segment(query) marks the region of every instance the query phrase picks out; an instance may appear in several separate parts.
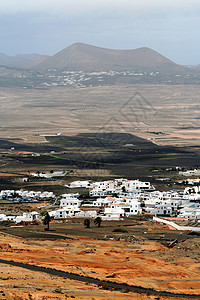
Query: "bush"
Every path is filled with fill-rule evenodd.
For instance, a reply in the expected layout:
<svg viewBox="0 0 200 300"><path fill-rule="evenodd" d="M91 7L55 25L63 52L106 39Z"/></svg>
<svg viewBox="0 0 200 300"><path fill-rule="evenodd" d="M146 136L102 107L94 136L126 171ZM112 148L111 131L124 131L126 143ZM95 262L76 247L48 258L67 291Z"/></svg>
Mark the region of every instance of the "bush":
<svg viewBox="0 0 200 300"><path fill-rule="evenodd" d="M5 226L6 227L10 226L13 222L9 221L0 221L0 226Z"/></svg>
<svg viewBox="0 0 200 300"><path fill-rule="evenodd" d="M85 218L84 223L85 228L90 228L90 219L86 219Z"/></svg>
<svg viewBox="0 0 200 300"><path fill-rule="evenodd" d="M129 232L126 230L121 228L117 228L112 231L114 232L125 233Z"/></svg>

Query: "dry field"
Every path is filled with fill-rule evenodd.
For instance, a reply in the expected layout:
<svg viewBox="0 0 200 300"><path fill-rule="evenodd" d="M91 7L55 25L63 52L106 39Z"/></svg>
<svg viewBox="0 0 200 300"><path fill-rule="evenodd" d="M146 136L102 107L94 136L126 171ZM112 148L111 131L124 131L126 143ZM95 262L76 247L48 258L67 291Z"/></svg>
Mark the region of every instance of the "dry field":
<svg viewBox="0 0 200 300"><path fill-rule="evenodd" d="M107 228L98 228L84 229L82 224L69 224L51 225L51 232L42 232L42 227L13 228L21 237L0 233L0 299L68 299L72 298L79 299L140 299L144 300L163 299L200 299L200 284L199 238L192 238L180 241L175 247L170 249L155 241L150 241L137 235L137 238L130 241L124 240L114 240L94 239L90 236L99 231L101 235ZM149 232L156 234L163 231L170 232L167 227L159 224L150 225L142 221L139 226L135 225L127 227L129 231L139 229L142 233L148 225ZM28 231L32 232L33 236L24 238ZM141 287L146 290L138 290L134 287ZM78 234L70 236L70 231ZM116 283L114 287L110 286L112 282ZM125 235L118 233L119 238ZM18 266L12 264L18 262ZM35 267L29 269L30 265ZM73 278L74 274L79 276ZM120 285L124 283L128 286ZM172 295L176 294L177 298Z"/></svg>
<svg viewBox="0 0 200 300"><path fill-rule="evenodd" d="M39 89L1 88L0 95L0 103L1 107L0 114L1 138L21 138L27 142L45 142L44 136L53 135L60 133L64 135L72 135L83 132L122 132L131 133L146 138L152 139L155 143L169 145L198 145L200 131L199 94L199 87L187 85L183 86L151 85L120 85L116 86L108 86L74 89L59 87L60 88Z"/></svg>

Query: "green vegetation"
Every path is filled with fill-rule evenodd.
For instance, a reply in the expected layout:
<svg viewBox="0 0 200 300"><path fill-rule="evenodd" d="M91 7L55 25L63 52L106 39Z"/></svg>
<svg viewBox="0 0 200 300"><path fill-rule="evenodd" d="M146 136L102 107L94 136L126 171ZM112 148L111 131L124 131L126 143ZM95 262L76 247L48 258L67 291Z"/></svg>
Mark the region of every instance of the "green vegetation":
<svg viewBox="0 0 200 300"><path fill-rule="evenodd" d="M12 224L14 223L10 221L0 221L0 226L8 227Z"/></svg>

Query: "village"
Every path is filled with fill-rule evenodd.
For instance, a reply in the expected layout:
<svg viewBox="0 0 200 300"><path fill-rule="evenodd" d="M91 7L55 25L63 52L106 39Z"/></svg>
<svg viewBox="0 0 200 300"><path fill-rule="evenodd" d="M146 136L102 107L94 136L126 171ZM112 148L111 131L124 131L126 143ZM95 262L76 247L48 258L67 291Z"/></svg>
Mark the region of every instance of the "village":
<svg viewBox="0 0 200 300"><path fill-rule="evenodd" d="M8 221L12 223L19 224L23 222L41 222L43 217L41 212L47 211L52 220L66 220L70 218L86 218L93 219L100 217L102 221L122 221L126 218L131 218L135 216L145 216L152 219L154 217L167 218L168 221L182 219L188 221L188 225L191 221L194 228L189 230L199 231L200 227L200 207L199 203L200 199L200 187L195 183L199 181L195 179L186 180L191 185L183 188L182 191L175 189L167 191L160 191L155 189L150 182L144 182L136 179L130 180L121 178L119 179L93 182L89 180L73 181L64 186L72 193L67 193L56 196L53 192L43 191L11 190L1 190L0 195L0 199L8 201L11 203L36 203L37 205L34 211L23 212L23 215L17 214L8 215L4 211L0 211L0 222ZM88 193L84 197L77 192L73 193L73 189L77 190L82 188L87 189Z"/></svg>

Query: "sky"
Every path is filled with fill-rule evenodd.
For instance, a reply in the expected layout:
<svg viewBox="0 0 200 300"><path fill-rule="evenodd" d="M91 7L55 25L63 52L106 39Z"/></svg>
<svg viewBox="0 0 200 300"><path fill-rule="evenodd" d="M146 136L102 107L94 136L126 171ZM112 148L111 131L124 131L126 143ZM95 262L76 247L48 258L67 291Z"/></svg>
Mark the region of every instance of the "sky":
<svg viewBox="0 0 200 300"><path fill-rule="evenodd" d="M170 59L179 64L190 65L200 64L200 0L86 0L8 0L4 1L0 1L0 53L11 55L30 53L35 53L53 55L73 43L80 42L106 48L117 49L134 49L142 47L149 47Z"/></svg>

